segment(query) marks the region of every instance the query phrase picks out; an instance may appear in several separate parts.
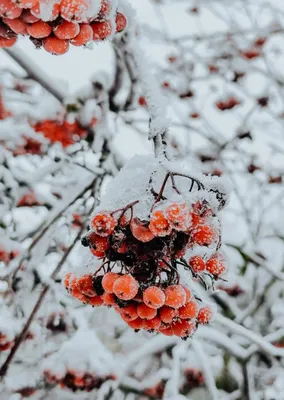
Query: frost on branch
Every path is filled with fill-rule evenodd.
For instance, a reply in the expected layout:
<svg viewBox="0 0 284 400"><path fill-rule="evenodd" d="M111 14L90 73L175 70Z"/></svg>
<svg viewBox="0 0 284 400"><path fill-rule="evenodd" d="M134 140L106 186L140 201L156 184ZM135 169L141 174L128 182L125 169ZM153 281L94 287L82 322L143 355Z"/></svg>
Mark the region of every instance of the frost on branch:
<svg viewBox="0 0 284 400"><path fill-rule="evenodd" d="M124 31L127 25L127 20L124 14L119 11L119 1L115 0L23 0L16 1L12 0L2 0L0 6L0 48L8 48L13 46L17 41L19 35L27 35L37 48L43 47L47 52L57 55L61 55L65 53L69 50L69 44L76 46L84 46L93 41L96 42L112 38L114 34Z"/></svg>
<svg viewBox="0 0 284 400"><path fill-rule="evenodd" d="M91 218L89 231L82 240L83 245L90 248L92 254L101 261L101 265L91 274L86 274L77 277L73 272L66 275L65 286L72 296L83 302L97 307L102 305L113 307L127 324L135 330L144 329L153 332L159 332L169 336L174 335L184 338L192 336L200 324L209 324L213 315L212 309L195 295L194 281L201 281L206 289L223 275L226 270L226 263L221 250L221 233L218 215L226 203L227 195L222 185L208 177L193 173L185 166L169 162L162 164L150 156L148 157L137 156L126 165L108 186L100 204ZM191 278L189 287L181 278L180 269L185 269Z"/></svg>

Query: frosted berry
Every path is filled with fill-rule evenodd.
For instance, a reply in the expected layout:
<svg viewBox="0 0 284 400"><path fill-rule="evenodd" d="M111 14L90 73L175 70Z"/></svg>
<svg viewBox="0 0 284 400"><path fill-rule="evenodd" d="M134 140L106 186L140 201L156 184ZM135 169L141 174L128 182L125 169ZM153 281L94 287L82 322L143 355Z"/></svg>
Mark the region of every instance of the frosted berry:
<svg viewBox="0 0 284 400"><path fill-rule="evenodd" d="M159 288L155 286L150 286L152 287L147 288L144 293L143 296L143 300L146 305L151 308L157 309L163 306L165 302L166 297L162 289Z"/></svg>
<svg viewBox="0 0 284 400"><path fill-rule="evenodd" d="M104 303L103 299L99 296L96 296L92 297L87 297L86 301L85 302L93 307L99 307L103 305Z"/></svg>
<svg viewBox="0 0 284 400"><path fill-rule="evenodd" d="M126 300L130 300L134 298L138 292L139 288L138 282L136 280L132 275L125 275L120 277L114 282L113 289L114 293L119 299Z"/></svg>
<svg viewBox="0 0 284 400"><path fill-rule="evenodd" d="M153 234L147 226L141 221L137 218L133 218L130 224L130 226L131 230L134 237L140 241L144 243L146 243L154 239L154 235Z"/></svg>
<svg viewBox="0 0 284 400"><path fill-rule="evenodd" d="M24 10L23 11L21 15L21 20L27 23L34 23L40 20L39 19L39 18L33 15L30 10L26 9Z"/></svg>
<svg viewBox="0 0 284 400"><path fill-rule="evenodd" d="M87 274L82 276L77 279L77 286L81 293L87 296L92 297L96 296L96 292L93 287L92 279L92 275L87 275Z"/></svg>
<svg viewBox="0 0 284 400"><path fill-rule="evenodd" d="M80 31L80 27L78 23L74 22L63 21L63 23L54 28L53 31L56 37L57 37L60 39L72 39L76 37L79 33Z"/></svg>
<svg viewBox="0 0 284 400"><path fill-rule="evenodd" d="M104 289L107 293L113 293L113 288L115 281L121 276L117 274L112 272L109 272L105 274L102 280L102 285Z"/></svg>
<svg viewBox="0 0 284 400"><path fill-rule="evenodd" d="M113 294L111 293L109 293L105 292L101 297L101 298L103 301L105 306L111 307L115 306L116 302L115 304L115 298Z"/></svg>
<svg viewBox="0 0 284 400"><path fill-rule="evenodd" d="M197 318L197 320L199 324L207 324L212 320L213 314L211 309L209 306L205 306L200 309Z"/></svg>
<svg viewBox="0 0 284 400"><path fill-rule="evenodd" d="M16 3L18 7L23 8L30 8L37 4L38 0L12 0L14 4L15 3Z"/></svg>
<svg viewBox="0 0 284 400"><path fill-rule="evenodd" d="M210 226L206 225L202 225L197 228L196 229L192 234L192 237L195 243L201 246L207 246L213 243L216 238L216 231Z"/></svg>
<svg viewBox="0 0 284 400"><path fill-rule="evenodd" d="M63 18L68 21L74 21L72 20L79 21L79 22L84 20L85 14L88 9L88 4L87 0L61 0L60 5L60 11L62 18Z"/></svg>
<svg viewBox="0 0 284 400"><path fill-rule="evenodd" d="M173 336L174 334L174 333L171 326L161 326L159 332L165 335L166 336Z"/></svg>
<svg viewBox="0 0 284 400"><path fill-rule="evenodd" d="M197 255L192 257L191 257L189 261L189 264L193 272L196 274L203 272L204 272L205 268L205 263L202 257Z"/></svg>
<svg viewBox="0 0 284 400"><path fill-rule="evenodd" d="M197 301L191 300L190 301L178 310L178 314L181 319L194 319L197 317L198 313L198 306L196 302Z"/></svg>
<svg viewBox="0 0 284 400"><path fill-rule="evenodd" d="M88 240L90 237L90 243L92 247L91 250L92 254L99 258L104 257L105 255L106 250L108 249L110 245L107 237L102 237L93 233L88 236Z"/></svg>
<svg viewBox="0 0 284 400"><path fill-rule="evenodd" d="M94 231L97 235L104 236L108 236L112 234L117 224L117 221L110 213L106 212L100 212L94 216L91 222L91 226Z"/></svg>
<svg viewBox="0 0 284 400"><path fill-rule="evenodd" d="M22 9L20 8L10 0L1 0L0 5L0 16L10 18L10 19L19 18L22 12Z"/></svg>
<svg viewBox="0 0 284 400"><path fill-rule="evenodd" d="M167 306L163 306L159 311L159 314L162 322L167 323L171 323L176 316L177 316L178 312L176 309Z"/></svg>
<svg viewBox="0 0 284 400"><path fill-rule="evenodd" d="M180 285L172 285L165 289L165 293L166 297L165 304L166 305L170 307L178 309L184 305L186 301L186 294L184 288Z"/></svg>
<svg viewBox="0 0 284 400"><path fill-rule="evenodd" d="M43 46L46 51L55 55L62 55L66 53L68 51L69 47L69 41L67 40L62 40L57 38L57 37L50 36L43 40Z"/></svg>
<svg viewBox="0 0 284 400"><path fill-rule="evenodd" d="M142 303L137 306L137 313L140 318L145 319L149 319L149 320L154 318L157 314L157 310L149 307L146 304Z"/></svg>
<svg viewBox="0 0 284 400"><path fill-rule="evenodd" d="M145 320L140 318L139 316L137 319L136 317L136 319L132 321L128 321L128 325L133 329L135 330L139 330L144 328Z"/></svg>
<svg viewBox="0 0 284 400"><path fill-rule="evenodd" d="M77 36L74 37L70 42L72 45L77 46L81 46L85 45L93 39L93 31L90 25L88 24L81 24L80 27L80 31Z"/></svg>
<svg viewBox="0 0 284 400"><path fill-rule="evenodd" d="M96 41L104 40L112 34L112 26L110 21L101 21L99 22L95 22L91 24L91 27L93 31L93 40Z"/></svg>
<svg viewBox="0 0 284 400"><path fill-rule="evenodd" d="M3 22L14 32L18 34L24 34L26 30L27 26L27 25L23 20L19 18L12 19L6 18L2 18Z"/></svg>
<svg viewBox="0 0 284 400"><path fill-rule="evenodd" d="M170 234L172 229L169 222L164 213L162 210L157 210L152 213L150 220L149 228L152 233L156 236L164 237Z"/></svg>
<svg viewBox="0 0 284 400"><path fill-rule="evenodd" d="M132 321L138 318L137 310L137 306L133 304L130 305L120 309L120 313L124 321Z"/></svg>
<svg viewBox="0 0 284 400"><path fill-rule="evenodd" d="M186 303L191 299L192 295L192 294L188 287L184 285L182 286L186 294Z"/></svg>
<svg viewBox="0 0 284 400"><path fill-rule="evenodd" d="M40 39L40 38L44 38L48 37L51 33L52 32L52 28L45 22L41 21L39 21L32 24L27 27L27 30L30 36Z"/></svg>
<svg viewBox="0 0 284 400"><path fill-rule="evenodd" d="M174 229L182 231L186 231L189 228L190 224L189 210L187 205L186 204L182 204L174 203L169 206L166 210L166 216L172 227Z"/></svg>
<svg viewBox="0 0 284 400"><path fill-rule="evenodd" d="M219 253L215 253L206 263L206 271L213 275L215 277L220 277L226 270L226 266L223 257Z"/></svg>
<svg viewBox="0 0 284 400"><path fill-rule="evenodd" d="M173 323L172 328L174 335L184 338L191 336L195 332L196 328L196 324L195 323L191 321L181 320L182 321L177 321Z"/></svg>
<svg viewBox="0 0 284 400"><path fill-rule="evenodd" d="M11 47L16 43L17 39L18 38L13 38L9 39L2 37L0 37L0 48L7 48Z"/></svg>
<svg viewBox="0 0 284 400"><path fill-rule="evenodd" d="M146 330L153 331L151 330L155 331L159 330L159 329L161 325L161 318L160 320L159 316L157 316L149 320L147 319L145 319L144 324L144 329Z"/></svg>
<svg viewBox="0 0 284 400"><path fill-rule="evenodd" d="M116 31L119 32L123 31L126 28L127 24L127 20L125 16L121 13L118 12L116 16Z"/></svg>

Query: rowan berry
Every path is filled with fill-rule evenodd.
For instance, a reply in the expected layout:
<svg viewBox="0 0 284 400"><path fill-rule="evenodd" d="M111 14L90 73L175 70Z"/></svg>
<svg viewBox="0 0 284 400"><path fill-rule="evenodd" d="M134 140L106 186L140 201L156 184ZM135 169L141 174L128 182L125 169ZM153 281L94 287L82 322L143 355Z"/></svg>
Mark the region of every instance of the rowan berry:
<svg viewBox="0 0 284 400"><path fill-rule="evenodd" d="M197 318L197 320L199 324L207 324L212 320L213 314L211 309L209 306L205 306L200 309Z"/></svg>
<svg viewBox="0 0 284 400"><path fill-rule="evenodd" d="M172 324L172 328L174 335L184 338L191 336L193 336L192 335L196 329L196 325L195 323L191 321L181 320L182 321L177 321Z"/></svg>
<svg viewBox="0 0 284 400"><path fill-rule="evenodd" d="M136 280L132 275L124 275L115 280L113 287L114 294L120 299L125 300L130 300L134 298L138 292L139 288L138 282Z"/></svg>
<svg viewBox="0 0 284 400"><path fill-rule="evenodd" d="M72 21L74 20L79 22L83 22L85 15L85 14L88 9L88 4L87 0L61 0L60 5L60 13L62 17L63 18L68 21Z"/></svg>
<svg viewBox="0 0 284 400"><path fill-rule="evenodd" d="M77 280L77 286L81 293L89 297L93 297L96 296L96 292L93 287L93 280L92 275L86 275L88 274L78 277Z"/></svg>
<svg viewBox="0 0 284 400"><path fill-rule="evenodd" d="M10 0L1 0L0 5L0 16L10 18L10 19L19 18L23 10L16 5Z"/></svg>
<svg viewBox="0 0 284 400"><path fill-rule="evenodd" d="M137 218L133 218L131 221L130 226L131 231L134 237L138 240L144 243L148 242L154 239L154 235L153 234L147 226L141 221Z"/></svg>
<svg viewBox="0 0 284 400"><path fill-rule="evenodd" d="M91 24L91 27L93 31L93 40L96 41L104 40L112 34L112 26L110 21L98 21L100 22L95 22Z"/></svg>
<svg viewBox="0 0 284 400"><path fill-rule="evenodd" d="M63 283L64 281L64 287L65 285L66 289L69 289L70 285L71 287L72 280L76 277L71 273L67 273L65 276Z"/></svg>
<svg viewBox="0 0 284 400"><path fill-rule="evenodd" d="M6 18L2 18L3 22L14 32L18 34L24 34L26 31L27 25L23 20L19 18L12 19Z"/></svg>
<svg viewBox="0 0 284 400"><path fill-rule="evenodd" d="M182 319L193 319L197 317L199 309L197 304L196 301L192 300L188 301L183 307L179 308L178 313L179 317Z"/></svg>
<svg viewBox="0 0 284 400"><path fill-rule="evenodd" d="M157 310L149 307L146 304L142 303L137 306L137 313L140 318L145 319L149 319L149 320L154 318L157 314Z"/></svg>
<svg viewBox="0 0 284 400"><path fill-rule="evenodd" d="M130 326L132 329L137 330L143 329L145 322L145 320L138 317L134 320L133 321L129 321L127 322L128 326Z"/></svg>
<svg viewBox="0 0 284 400"><path fill-rule="evenodd" d="M105 292L101 297L103 301L105 306L111 307L115 305L116 304L115 302L115 298L113 293L111 293Z"/></svg>
<svg viewBox="0 0 284 400"><path fill-rule="evenodd" d="M166 297L162 289L159 288L155 286L152 286L147 288L143 294L143 300L146 305L151 308L157 309L163 306L165 302Z"/></svg>
<svg viewBox="0 0 284 400"><path fill-rule="evenodd" d="M200 225L204 224L204 219L200 216L198 214L191 212L193 213L190 213L191 228L195 228L199 226Z"/></svg>
<svg viewBox="0 0 284 400"><path fill-rule="evenodd" d="M23 8L31 8L35 5L37 4L38 0L12 0L18 7Z"/></svg>
<svg viewBox="0 0 284 400"><path fill-rule="evenodd" d="M121 13L117 12L116 17L116 31L119 32L123 31L126 27L127 25L127 20L125 16Z"/></svg>
<svg viewBox="0 0 284 400"><path fill-rule="evenodd" d="M164 326L162 325L159 330L159 332L163 334L164 335L169 336L173 336L174 334L173 329L172 331L172 326Z"/></svg>
<svg viewBox="0 0 284 400"><path fill-rule="evenodd" d="M80 27L78 23L74 22L63 21L62 24L59 25L53 29L53 31L56 37L57 37L60 39L72 39L76 37L79 33L80 31Z"/></svg>
<svg viewBox="0 0 284 400"><path fill-rule="evenodd" d="M123 254L127 253L128 249L128 247L127 242L123 242L119 245L120 246L116 248L117 253L122 254Z"/></svg>
<svg viewBox="0 0 284 400"><path fill-rule="evenodd" d="M162 322L167 323L171 323L173 320L177 315L178 311L175 309L167 306L164 306L159 310L159 314Z"/></svg>
<svg viewBox="0 0 284 400"><path fill-rule="evenodd" d="M16 43L17 39L17 38L18 37L9 39L2 37L0 37L0 48L7 48L11 47Z"/></svg>
<svg viewBox="0 0 284 400"><path fill-rule="evenodd" d="M189 211L189 207L185 204L172 203L166 210L166 216L171 225L173 229L181 231L185 231L189 228L190 224Z"/></svg>
<svg viewBox="0 0 284 400"><path fill-rule="evenodd" d="M165 293L166 297L165 304L166 305L170 307L178 309L184 305L186 301L186 294L184 288L180 285L171 285L165 289Z"/></svg>
<svg viewBox="0 0 284 400"><path fill-rule="evenodd" d="M39 19L39 18L33 15L29 9L25 9L25 11L24 9L21 15L21 20L27 23L34 23L40 20Z"/></svg>
<svg viewBox="0 0 284 400"><path fill-rule="evenodd" d="M87 237L89 241L89 242L92 247L91 250L92 254L99 258L104 257L105 255L105 253L108 249L110 247L109 242L107 237L103 237L95 234L96 233L92 233Z"/></svg>
<svg viewBox="0 0 284 400"><path fill-rule="evenodd" d="M108 212L104 212L102 211L94 216L92 219L91 223L91 227L97 235L102 236L104 237L109 236L113 233L115 228L117 224L117 220Z"/></svg>
<svg viewBox="0 0 284 400"><path fill-rule="evenodd" d="M85 45L93 39L93 31L90 25L88 24L81 24L80 27L80 31L77 36L74 37L70 42L72 45L77 46L81 46Z"/></svg>
<svg viewBox="0 0 284 400"><path fill-rule="evenodd" d="M32 24L27 27L27 30L30 36L40 39L40 38L44 38L48 37L51 33L52 32L52 28L45 22L40 20L41 21L36 22Z"/></svg>
<svg viewBox="0 0 284 400"><path fill-rule="evenodd" d="M157 210L152 213L150 220L149 228L152 233L156 236L162 237L170 234L172 229L168 220L165 215L165 213L161 210Z"/></svg>
<svg viewBox="0 0 284 400"><path fill-rule="evenodd" d="M198 255L191 257L189 261L189 265L191 268L193 272L193 273L197 274L204 271L205 269L205 263L202 257Z"/></svg>
<svg viewBox="0 0 284 400"><path fill-rule="evenodd" d="M86 301L83 301L90 305L94 307L98 307L103 305L104 303L103 299L99 296L89 297L86 296Z"/></svg>
<svg viewBox="0 0 284 400"><path fill-rule="evenodd" d="M153 331L151 330L158 331L161 325L161 320L159 316L157 316L149 320L145 319L144 324L144 329L146 330Z"/></svg>
<svg viewBox="0 0 284 400"><path fill-rule="evenodd" d="M192 294L188 287L184 285L182 286L186 294L186 303L191 299L192 295Z"/></svg>
<svg viewBox="0 0 284 400"><path fill-rule="evenodd" d="M77 286L77 280L73 280L72 283L69 288L70 294L75 298L83 302L86 302L87 296L86 296L80 292L79 288Z"/></svg>
<svg viewBox="0 0 284 400"><path fill-rule="evenodd" d="M68 51L69 47L69 41L67 40L62 40L57 38L57 37L50 36L43 40L43 46L46 51L55 55L62 55L66 53Z"/></svg>
<svg viewBox="0 0 284 400"><path fill-rule="evenodd" d="M195 243L201 246L207 246L213 243L213 242L216 238L216 231L210 226L206 225L202 225L195 229L193 233L192 232L192 237Z"/></svg>
<svg viewBox="0 0 284 400"><path fill-rule="evenodd" d="M102 285L104 289L107 293L113 293L113 286L115 282L115 281L121 276L117 274L112 272L107 272L103 277L102 281Z"/></svg>
<svg viewBox="0 0 284 400"><path fill-rule="evenodd" d="M226 267L224 261L224 259L221 254L217 253L216 252L206 263L206 271L213 275L215 277L219 277L226 271Z"/></svg>
<svg viewBox="0 0 284 400"><path fill-rule="evenodd" d="M100 16L105 16L109 14L111 10L111 5L110 0L102 0L101 5L101 7L99 13Z"/></svg>
<svg viewBox="0 0 284 400"><path fill-rule="evenodd" d="M133 304L130 305L120 309L120 314L123 320L129 322L127 321L132 321L138 318L137 310L137 306Z"/></svg>

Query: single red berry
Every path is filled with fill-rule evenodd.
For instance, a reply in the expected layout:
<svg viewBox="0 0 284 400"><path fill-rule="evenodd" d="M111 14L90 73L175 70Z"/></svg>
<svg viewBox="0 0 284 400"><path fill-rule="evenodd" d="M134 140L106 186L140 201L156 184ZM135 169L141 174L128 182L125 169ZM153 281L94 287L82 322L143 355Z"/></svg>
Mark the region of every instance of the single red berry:
<svg viewBox="0 0 284 400"><path fill-rule="evenodd" d="M87 275L87 274L82 276L77 279L77 286L80 292L85 295L89 297L93 297L96 296L96 292L93 287L92 276L93 275Z"/></svg>
<svg viewBox="0 0 284 400"><path fill-rule="evenodd" d="M109 242L107 237L104 237L97 235L93 232L94 233L88 234L87 239L91 246L92 246L91 251L95 256L100 258L105 256L106 250L110 247Z"/></svg>
<svg viewBox="0 0 284 400"><path fill-rule="evenodd" d="M159 314L162 322L167 323L171 323L173 320L177 315L178 311L175 309L167 306L164 306L159 310Z"/></svg>
<svg viewBox="0 0 284 400"><path fill-rule="evenodd" d="M184 203L181 204L177 203L172 203L166 210L166 216L171 225L173 229L181 231L185 231L190 227L191 219L190 221L189 207Z"/></svg>
<svg viewBox="0 0 284 400"><path fill-rule="evenodd" d="M102 280L102 285L104 289L107 293L113 293L113 288L115 281L121 276L117 274L112 272L107 272L104 276Z"/></svg>
<svg viewBox="0 0 284 400"><path fill-rule="evenodd" d="M33 37L39 39L48 37L51 33L52 32L52 28L46 22L39 20L41 21L36 22L32 24L27 27L28 34Z"/></svg>
<svg viewBox="0 0 284 400"><path fill-rule="evenodd" d="M127 322L130 327L135 330L138 330L143 329L145 321L145 320L138 317L134 320L133 321L129 321Z"/></svg>
<svg viewBox="0 0 284 400"><path fill-rule="evenodd" d="M55 55L62 55L66 53L68 51L69 47L69 41L67 40L62 40L57 38L57 37L50 36L46 38L45 38L43 42L43 46L46 51Z"/></svg>
<svg viewBox="0 0 284 400"><path fill-rule="evenodd" d="M105 292L101 297L101 298L103 301L105 306L112 307L116 304L115 302L115 298L113 293L109 293L105 291Z"/></svg>
<svg viewBox="0 0 284 400"><path fill-rule="evenodd" d="M196 329L196 325L195 323L191 321L181 320L182 321L177 321L173 323L172 328L174 335L184 338L192 336Z"/></svg>
<svg viewBox="0 0 284 400"><path fill-rule="evenodd" d="M216 252L206 263L206 271L213 275L215 277L220 277L226 270L226 266L224 260L224 259L221 254L217 253Z"/></svg>
<svg viewBox="0 0 284 400"><path fill-rule="evenodd" d="M210 226L206 225L202 225L195 229L193 233L192 234L193 241L197 244L201 246L207 246L213 243L216 238L216 232L214 228Z"/></svg>
<svg viewBox="0 0 284 400"><path fill-rule="evenodd" d="M157 310L149 307L146 304L142 303L137 306L137 313L140 318L145 319L149 319L149 320L154 318L157 314Z"/></svg>
<svg viewBox="0 0 284 400"><path fill-rule="evenodd" d="M93 31L90 25L88 24L80 24L80 31L70 42L72 45L77 46L81 46L85 45L93 39Z"/></svg>
<svg viewBox="0 0 284 400"><path fill-rule="evenodd" d="M167 326L165 325L164 327L162 324L159 330L159 332L167 336L173 336L174 334L173 329L172 331L172 326Z"/></svg>
<svg viewBox="0 0 284 400"><path fill-rule="evenodd" d="M114 294L120 299L125 300L130 300L134 298L138 292L139 288L138 282L136 280L132 275L124 275L115 280L113 287Z"/></svg>
<svg viewBox="0 0 284 400"><path fill-rule="evenodd" d="M190 301L178 310L178 314L181 319L194 319L197 317L199 309L197 304L196 301L192 300L190 300Z"/></svg>
<svg viewBox="0 0 284 400"><path fill-rule="evenodd" d="M170 234L172 229L168 220L165 215L165 213L161 210L157 210L152 213L150 220L149 228L152 233L156 236L162 237L166 236Z"/></svg>
<svg viewBox="0 0 284 400"><path fill-rule="evenodd" d="M104 40L112 34L112 26L110 21L98 21L100 22L95 22L91 24L91 27L93 31L93 40L96 41Z"/></svg>
<svg viewBox="0 0 284 400"><path fill-rule="evenodd" d="M125 16L121 13L118 12L116 15L116 31L119 32L123 31L126 28L127 24L127 20Z"/></svg>
<svg viewBox="0 0 284 400"><path fill-rule="evenodd" d="M153 331L158 331L161 325L161 320L158 315L152 319L148 320L146 319L144 323L144 329L147 330L151 330L149 331L155 330Z"/></svg>
<svg viewBox="0 0 284 400"><path fill-rule="evenodd" d="M189 261L189 264L193 272L196 274L203 272L204 272L205 268L205 263L202 257L197 255L192 257L191 257Z"/></svg>
<svg viewBox="0 0 284 400"><path fill-rule="evenodd" d="M134 237L138 240L144 243L146 243L154 239L154 235L153 234L147 226L141 221L137 218L133 218L131 221L130 226L131 231Z"/></svg>
<svg viewBox="0 0 284 400"><path fill-rule="evenodd" d="M165 305L177 309L181 307L185 304L186 300L186 294L184 288L180 285L172 285L165 289L166 300L165 301Z"/></svg>
<svg viewBox="0 0 284 400"><path fill-rule="evenodd" d="M207 324L212 320L213 314L211 309L209 306L205 306L200 309L197 318L197 320L199 324Z"/></svg>
<svg viewBox="0 0 284 400"><path fill-rule="evenodd" d="M98 307L103 305L104 303L103 299L99 296L96 296L92 297L87 297L87 299L86 303L94 307Z"/></svg>
<svg viewBox="0 0 284 400"><path fill-rule="evenodd" d="M117 224L117 220L108 212L100 212L94 216L91 222L91 227L97 235L104 237L110 236L114 231L115 228Z"/></svg>
<svg viewBox="0 0 284 400"><path fill-rule="evenodd" d="M184 285L182 286L186 294L186 303L191 299L192 295L192 294L188 287Z"/></svg>
<svg viewBox="0 0 284 400"><path fill-rule="evenodd" d="M144 302L148 307L157 309L163 306L165 302L166 297L162 289L155 286L150 286L152 287L147 288L144 293L143 296L143 300Z"/></svg>
<svg viewBox="0 0 284 400"><path fill-rule="evenodd" d="M138 318L137 310L137 306L135 304L131 304L131 305L124 307L120 309L120 314L124 321L129 322L127 321L132 321Z"/></svg>
<svg viewBox="0 0 284 400"><path fill-rule="evenodd" d="M66 39L72 39L76 37L79 33L80 31L80 27L78 23L74 22L63 21L62 23L53 29L53 31L56 37L63 40Z"/></svg>

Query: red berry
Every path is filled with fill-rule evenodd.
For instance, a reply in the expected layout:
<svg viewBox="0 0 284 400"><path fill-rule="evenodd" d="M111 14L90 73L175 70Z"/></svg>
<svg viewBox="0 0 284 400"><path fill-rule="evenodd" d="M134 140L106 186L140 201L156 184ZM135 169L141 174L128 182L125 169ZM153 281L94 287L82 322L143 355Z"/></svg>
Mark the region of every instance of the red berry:
<svg viewBox="0 0 284 400"><path fill-rule="evenodd" d="M121 13L118 12L116 15L116 31L119 32L123 31L126 28L127 24L127 20L125 16Z"/></svg>
<svg viewBox="0 0 284 400"><path fill-rule="evenodd" d="M10 19L19 18L23 10L16 5L10 0L1 0L0 3L0 16L10 18Z"/></svg>
<svg viewBox="0 0 284 400"><path fill-rule="evenodd" d="M172 285L165 289L166 300L165 301L165 305L177 309L181 307L185 304L186 300L186 294L184 288L180 285Z"/></svg>
<svg viewBox="0 0 284 400"><path fill-rule="evenodd" d="M104 237L109 236L113 233L115 228L117 224L117 220L108 212L100 212L94 216L91 222L91 226L94 231L97 235L102 236Z"/></svg>
<svg viewBox="0 0 284 400"><path fill-rule="evenodd" d="M166 216L172 227L174 229L181 231L186 231L190 226L191 220L190 222L189 208L186 204L182 204L174 203L173 204L169 206L166 210Z"/></svg>
<svg viewBox="0 0 284 400"><path fill-rule="evenodd" d="M39 18L33 15L30 10L26 9L25 11L24 9L21 15L21 20L27 23L34 23L40 20L39 19Z"/></svg>
<svg viewBox="0 0 284 400"><path fill-rule="evenodd" d="M137 218L133 218L131 221L130 225L131 231L134 237L138 240L144 243L151 241L153 238L154 240L154 236L153 234L147 226Z"/></svg>
<svg viewBox="0 0 284 400"><path fill-rule="evenodd" d="M173 323L172 328L174 335L185 338L186 337L192 336L196 329L196 325L195 323L191 321L181 320L182 321L177 321Z"/></svg>
<svg viewBox="0 0 284 400"><path fill-rule="evenodd" d="M186 303L191 299L192 295L192 294L188 287L184 285L182 286L186 294Z"/></svg>
<svg viewBox="0 0 284 400"><path fill-rule="evenodd" d="M197 317L198 313L198 306L196 302L197 301L191 300L189 302L179 309L178 314L179 312L179 317L182 319L193 319Z"/></svg>
<svg viewBox="0 0 284 400"><path fill-rule="evenodd" d="M82 276L77 279L77 286L81 293L89 297L93 297L96 296L96 293L93 287L92 276L93 275L87 275L87 274Z"/></svg>
<svg viewBox="0 0 284 400"><path fill-rule="evenodd" d="M56 37L57 37L60 39L72 39L76 37L79 33L80 31L80 27L78 23L74 22L63 21L62 24L59 25L53 29L53 31Z"/></svg>
<svg viewBox="0 0 284 400"><path fill-rule="evenodd" d="M148 320L146 319L144 322L144 329L153 331L151 330L158 331L161 325L161 320L158 315L152 319Z"/></svg>
<svg viewBox="0 0 284 400"><path fill-rule="evenodd" d="M18 7L23 8L31 8L37 4L38 0L12 0L13 2L17 4Z"/></svg>
<svg viewBox="0 0 284 400"><path fill-rule="evenodd" d="M157 309L163 306L165 302L165 297L166 297L162 289L159 288L155 286L150 286L152 287L147 288L144 293L143 296L143 300L146 305L151 308Z"/></svg>
<svg viewBox="0 0 284 400"><path fill-rule="evenodd" d="M197 255L192 257L191 257L189 261L189 264L192 270L195 274L197 274L204 271L205 269L205 263L202 257Z"/></svg>
<svg viewBox="0 0 284 400"><path fill-rule="evenodd" d="M77 46L81 46L85 45L93 39L93 31L90 25L88 24L81 24L80 27L80 31L77 36L73 38L70 42L72 45Z"/></svg>
<svg viewBox="0 0 284 400"><path fill-rule="evenodd" d="M136 317L136 319L132 321L128 321L128 325L133 329L138 330L143 329L145 321L145 320L142 319L138 317L137 319Z"/></svg>
<svg viewBox="0 0 284 400"><path fill-rule="evenodd" d="M211 309L209 306L205 306L200 309L197 318L197 320L199 324L207 324L212 320L213 314Z"/></svg>
<svg viewBox="0 0 284 400"><path fill-rule="evenodd" d="M55 55L62 55L66 53L68 51L69 47L69 41L67 40L62 40L52 36L51 36L44 39L43 46L46 51Z"/></svg>
<svg viewBox="0 0 284 400"><path fill-rule="evenodd" d="M120 299L125 300L129 300L133 299L136 295L139 289L139 287L138 283L135 278L131 275L126 275L119 277L114 283L113 288L114 294Z"/></svg>
<svg viewBox="0 0 284 400"><path fill-rule="evenodd" d="M173 336L174 334L173 329L172 331L172 326L161 326L159 332L167 336Z"/></svg>
<svg viewBox="0 0 284 400"><path fill-rule="evenodd" d="M68 21L73 21L73 20L81 22L85 19L85 14L88 9L88 4L87 0L61 0L60 5L60 11L62 18L63 18Z"/></svg>
<svg viewBox="0 0 284 400"><path fill-rule="evenodd" d="M8 39L3 37L0 37L0 48L7 48L11 47L16 43L17 39L17 38Z"/></svg>
<svg viewBox="0 0 284 400"><path fill-rule="evenodd" d="M103 301L105 306L106 306L110 307L115 305L116 304L115 302L115 298L113 294L111 293L109 293L105 292L101 297L101 298Z"/></svg>
<svg viewBox="0 0 284 400"><path fill-rule="evenodd" d="M40 39L40 38L44 38L48 37L51 33L52 32L52 28L45 22L41 21L39 21L32 24L27 27L27 30L30 36Z"/></svg>
<svg viewBox="0 0 284 400"><path fill-rule="evenodd" d="M102 280L102 285L104 290L108 293L113 293L113 288L115 281L121 276L117 274L112 272L109 272L105 274Z"/></svg>
<svg viewBox="0 0 284 400"><path fill-rule="evenodd" d="M96 233L92 233L87 236L87 237L90 244L92 246L91 251L96 257L100 258L105 256L106 250L110 247L109 242L107 237L103 237L95 234Z"/></svg>
<svg viewBox="0 0 284 400"><path fill-rule="evenodd" d="M149 228L152 233L156 236L162 237L170 234L172 229L169 222L164 213L162 210L157 210L152 213L150 220Z"/></svg>
<svg viewBox="0 0 284 400"><path fill-rule="evenodd" d="M137 313L140 318L145 319L149 319L149 320L154 318L157 314L157 310L149 307L146 304L142 303L137 306Z"/></svg>
<svg viewBox="0 0 284 400"><path fill-rule="evenodd" d="M91 27L93 31L93 40L96 41L102 40L107 38L108 37L112 34L112 26L110 21L101 21L99 22L95 22L91 24Z"/></svg>
<svg viewBox="0 0 284 400"><path fill-rule="evenodd" d="M23 20L19 18L12 19L6 18L2 18L3 22L14 32L18 34L24 34L26 31L27 25Z"/></svg>
<svg viewBox="0 0 284 400"><path fill-rule="evenodd" d="M103 299L99 296L95 296L93 297L87 297L86 301L85 302L90 305L94 307L98 307L103 305L104 303Z"/></svg>
<svg viewBox="0 0 284 400"><path fill-rule="evenodd" d="M224 261L224 259L221 254L217 253L216 252L206 263L206 271L213 275L215 277L219 277L226 271L226 267Z"/></svg>
<svg viewBox="0 0 284 400"><path fill-rule="evenodd" d="M201 246L207 246L213 243L213 242L216 238L216 231L210 226L206 225L202 225L195 229L193 233L192 232L192 237L195 243Z"/></svg>
<svg viewBox="0 0 284 400"><path fill-rule="evenodd" d="M137 310L137 306L132 304L131 305L121 308L120 311L121 317L122 317L124 321L132 321L138 318Z"/></svg>
<svg viewBox="0 0 284 400"><path fill-rule="evenodd" d="M162 322L167 323L171 323L173 320L177 315L177 310L173 308L166 306L164 306L159 310L159 314Z"/></svg>

